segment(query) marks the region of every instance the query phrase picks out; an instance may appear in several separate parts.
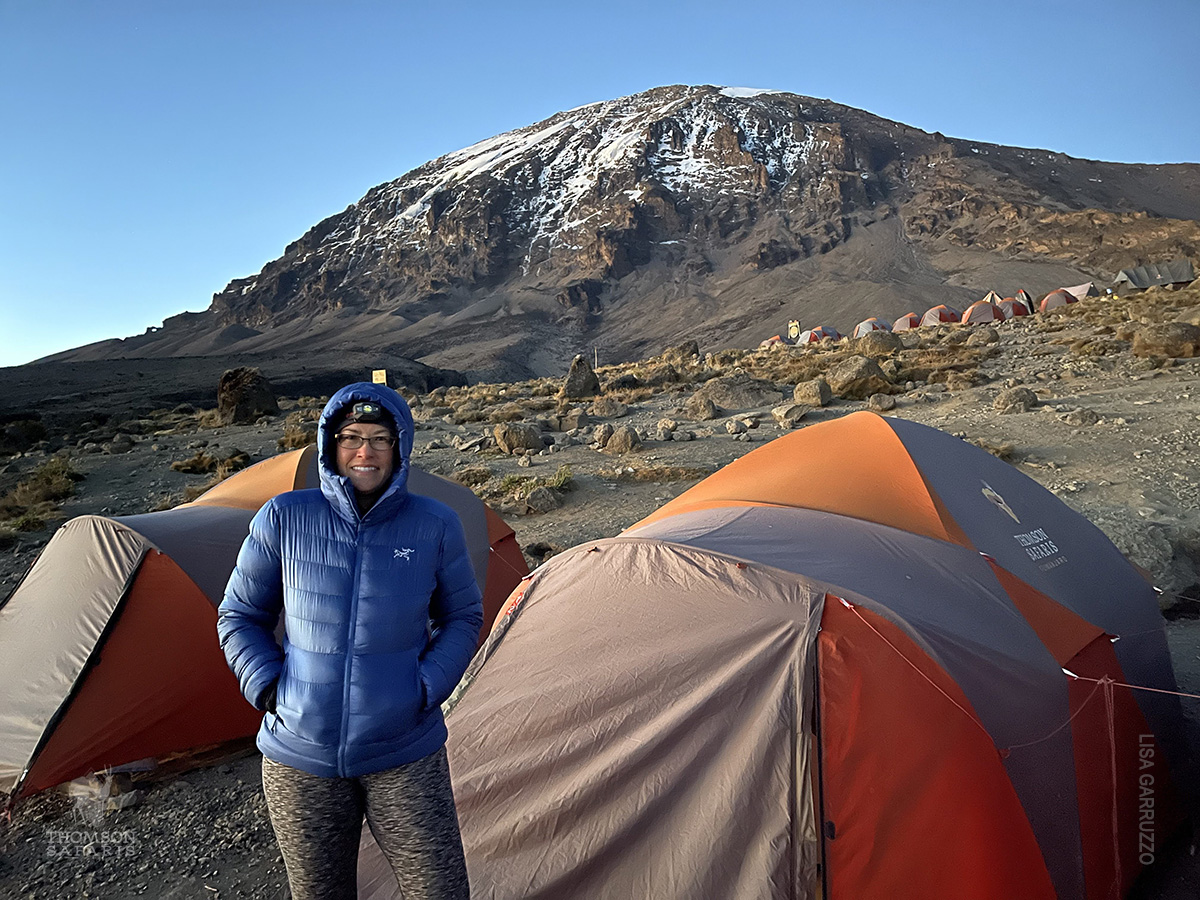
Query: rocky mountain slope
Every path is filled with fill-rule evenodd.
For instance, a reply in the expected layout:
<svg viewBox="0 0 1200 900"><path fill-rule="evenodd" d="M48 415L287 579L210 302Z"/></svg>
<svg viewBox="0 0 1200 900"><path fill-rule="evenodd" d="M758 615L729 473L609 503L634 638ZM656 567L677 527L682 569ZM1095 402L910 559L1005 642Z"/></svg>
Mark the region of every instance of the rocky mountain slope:
<svg viewBox="0 0 1200 900"><path fill-rule="evenodd" d="M993 288L1008 296L1023 287L1035 293L1096 278L1105 284L1123 267L1200 253L1200 165L1127 165L1074 159L1061 154L945 138L835 103L783 92L673 86L575 109L442 157L371 191L357 203L317 224L256 275L232 281L205 312L175 317L139 337L90 345L50 359L290 353L353 348L405 356L491 380L557 373L578 350L597 351L606 362L637 359L683 337L726 346L752 346L798 317L806 327L824 322L846 330L868 314L891 316L943 302L964 305Z"/></svg>

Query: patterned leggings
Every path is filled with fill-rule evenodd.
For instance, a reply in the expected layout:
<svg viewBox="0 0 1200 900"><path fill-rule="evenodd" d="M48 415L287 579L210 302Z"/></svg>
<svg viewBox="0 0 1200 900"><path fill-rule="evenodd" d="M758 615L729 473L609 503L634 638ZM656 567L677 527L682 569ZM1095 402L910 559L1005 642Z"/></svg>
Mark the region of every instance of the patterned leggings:
<svg viewBox="0 0 1200 900"><path fill-rule="evenodd" d="M293 900L355 900L357 893L357 858L364 812L371 831L397 878L404 900L466 900L469 896L468 880L451 785L445 747L425 758L395 768L355 778L324 778L263 758L263 785L270 818L284 860Z"/></svg>

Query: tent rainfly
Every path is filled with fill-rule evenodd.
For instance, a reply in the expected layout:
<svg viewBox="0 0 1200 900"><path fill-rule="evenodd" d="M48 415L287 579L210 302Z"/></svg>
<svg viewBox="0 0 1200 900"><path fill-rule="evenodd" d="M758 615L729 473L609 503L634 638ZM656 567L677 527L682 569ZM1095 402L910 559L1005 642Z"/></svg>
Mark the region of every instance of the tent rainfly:
<svg viewBox="0 0 1200 900"><path fill-rule="evenodd" d="M1039 305L1039 311L1043 313L1071 304L1078 302L1077 298L1065 289L1060 288L1049 293L1044 297Z"/></svg>
<svg viewBox="0 0 1200 900"><path fill-rule="evenodd" d="M1114 287L1119 293L1130 289L1143 290L1153 286L1176 286L1190 284L1196 277L1192 262L1185 257L1169 263L1146 265L1121 270L1114 282Z"/></svg>
<svg viewBox="0 0 1200 900"><path fill-rule="evenodd" d="M998 304L1004 301L991 292L988 297L997 297L996 302L986 298L975 302L968 307L962 315L961 321L966 324L977 324L1001 321L1006 317Z"/></svg>
<svg viewBox="0 0 1200 900"><path fill-rule="evenodd" d="M907 331L921 326L921 317L914 312L909 312L898 318L893 324L891 331L896 332Z"/></svg>
<svg viewBox="0 0 1200 900"><path fill-rule="evenodd" d="M860 337L872 331L892 331L891 327L884 321L876 317L869 317L856 325L853 331L852 336L856 338Z"/></svg>
<svg viewBox="0 0 1200 900"><path fill-rule="evenodd" d="M797 342L801 344L817 342L823 340L838 340L843 337L837 330L831 327L823 326L818 326L817 328L806 330L801 333Z"/></svg>
<svg viewBox="0 0 1200 900"><path fill-rule="evenodd" d="M1103 533L1019 470L954 437L910 421L860 412L783 436L735 461L618 536L584 544L551 558L516 589L448 707L449 757L473 895L497 900L569 898L971 898L975 900L1082 900L1124 896L1143 864L1143 840L1161 844L1180 820L1171 768L1182 749L1182 707L1169 692L1176 688L1155 592ZM394 897L395 882L364 828L360 898ZM1139 785L1154 784L1154 817L1140 816Z"/></svg>
<svg viewBox="0 0 1200 900"><path fill-rule="evenodd" d="M944 323L952 323L960 321L960 312L949 306L942 303L927 310L923 315L920 322L921 326L937 325Z"/></svg>
<svg viewBox="0 0 1200 900"><path fill-rule="evenodd" d="M276 493L319 485L315 445L263 461L228 478L191 503L162 512L112 518L85 516L70 520L58 530L30 571L0 608L0 790L10 801L100 769L250 736L257 730L262 715L243 700L216 639L216 610L253 514ZM510 591L528 571L512 530L469 489L411 466L409 490L436 498L455 509L463 523L472 562L484 596L486 630Z"/></svg>

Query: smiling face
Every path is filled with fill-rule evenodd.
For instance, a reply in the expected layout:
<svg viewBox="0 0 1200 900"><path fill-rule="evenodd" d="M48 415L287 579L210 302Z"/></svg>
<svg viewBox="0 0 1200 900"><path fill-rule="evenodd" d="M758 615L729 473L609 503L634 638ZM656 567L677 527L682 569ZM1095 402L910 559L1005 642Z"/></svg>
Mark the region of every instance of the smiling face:
<svg viewBox="0 0 1200 900"><path fill-rule="evenodd" d="M342 427L338 433L356 435L368 439L361 447L351 450L335 443L337 472L350 480L357 492L371 493L386 485L393 471L394 450L390 448L383 450L372 449L368 438L380 436L395 437L387 426L378 424L352 423Z"/></svg>

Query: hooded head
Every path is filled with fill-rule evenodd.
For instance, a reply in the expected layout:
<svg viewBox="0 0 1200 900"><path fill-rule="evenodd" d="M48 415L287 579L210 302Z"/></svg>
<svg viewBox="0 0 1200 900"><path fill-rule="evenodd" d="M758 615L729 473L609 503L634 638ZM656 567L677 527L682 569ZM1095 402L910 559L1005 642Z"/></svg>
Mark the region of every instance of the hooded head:
<svg viewBox="0 0 1200 900"><path fill-rule="evenodd" d="M408 406L395 391L383 385L361 382L346 386L331 397L321 416L317 434L319 467L322 490L335 507L349 511L357 505L356 492L365 484L367 492L377 496L377 502L405 495L409 463L413 442L413 422ZM368 444L356 453L343 448L341 461L335 436L345 429L357 435L391 435L396 441L387 458L379 451L371 451ZM386 470L376 486L377 472L372 469Z"/></svg>

